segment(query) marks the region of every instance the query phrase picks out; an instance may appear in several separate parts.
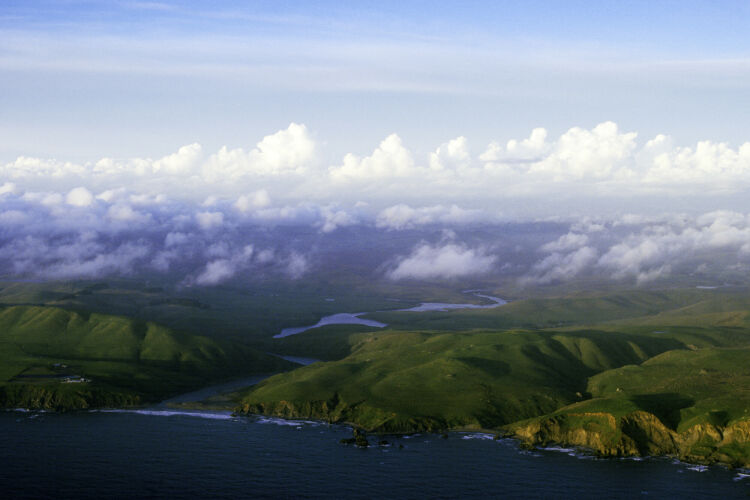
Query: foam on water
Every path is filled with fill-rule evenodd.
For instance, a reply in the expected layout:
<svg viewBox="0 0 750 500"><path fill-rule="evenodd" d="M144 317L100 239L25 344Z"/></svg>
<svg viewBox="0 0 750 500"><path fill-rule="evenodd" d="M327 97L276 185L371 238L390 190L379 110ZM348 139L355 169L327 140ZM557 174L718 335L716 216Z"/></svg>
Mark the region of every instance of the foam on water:
<svg viewBox="0 0 750 500"><path fill-rule="evenodd" d="M689 471L690 470L697 472L705 472L709 470L708 466L704 465L690 465L686 467Z"/></svg>
<svg viewBox="0 0 750 500"><path fill-rule="evenodd" d="M271 424L281 426L293 426L299 428L303 425L310 426L318 426L323 425L319 422L306 420L290 420L274 417L258 416L254 421L255 423L262 424Z"/></svg>
<svg viewBox="0 0 750 500"><path fill-rule="evenodd" d="M108 413L126 413L162 417L183 416L208 419L217 420L230 420L236 418L229 412L206 412L190 411L168 410L130 409L106 409L102 410L91 410L91 412Z"/></svg>
<svg viewBox="0 0 750 500"><path fill-rule="evenodd" d="M541 450L548 451L558 452L563 453L567 453L576 452L576 450L572 448L568 448L557 446L551 446L549 447L544 447L540 448Z"/></svg>
<svg viewBox="0 0 750 500"><path fill-rule="evenodd" d="M483 440L494 440L495 438L496 437L492 434L484 433L474 433L470 434L466 434L461 436L461 439L470 440L476 439Z"/></svg>

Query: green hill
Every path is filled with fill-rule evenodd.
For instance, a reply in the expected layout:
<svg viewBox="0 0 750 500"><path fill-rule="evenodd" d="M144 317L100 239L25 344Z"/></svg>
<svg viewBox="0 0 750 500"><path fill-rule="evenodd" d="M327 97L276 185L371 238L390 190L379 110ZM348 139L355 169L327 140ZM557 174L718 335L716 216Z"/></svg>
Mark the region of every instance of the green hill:
<svg viewBox="0 0 750 500"><path fill-rule="evenodd" d="M335 422L347 422L374 432L407 432L470 428L495 429L537 446L555 443L585 447L603 456L669 454L695 461L750 465L750 330L746 322L750 300L744 291L675 290L662 292L635 291L518 301L498 309L411 314L403 312L377 313L376 319L395 322L388 331L373 331L342 326L320 328L280 340L278 346L297 353L316 352L319 358L328 360L270 378L241 394L238 412L267 414L290 418L317 418ZM453 332L461 325L495 325L495 327ZM431 331L403 331L407 324L418 327L435 326ZM523 317L528 327L519 330Z"/></svg>
<svg viewBox="0 0 750 500"><path fill-rule="evenodd" d="M512 433L532 444L560 442L588 447L604 455L673 454L691 461L709 462L719 461L745 467L750 463L750 347L734 348L708 348L685 351L668 351L652 358L639 365L629 365L603 372L590 378L588 384L592 399L564 407L547 415L509 426Z"/></svg>
<svg viewBox="0 0 750 500"><path fill-rule="evenodd" d="M290 367L285 361L232 342L221 342L201 336L180 333L153 323L116 316L81 313L51 307L31 306L14 306L0 310L0 406L76 407L123 401L129 404L160 399L167 395L206 385L212 381L254 373L267 373ZM84 377L88 382L64 383L66 378Z"/></svg>
<svg viewBox="0 0 750 500"><path fill-rule="evenodd" d="M425 333L385 332L357 335L358 341L349 356L335 362L319 363L270 378L257 386L242 401L241 412L264 413L292 417L315 417L335 421L349 421L370 430L386 432L463 427L490 428L549 412L583 398L588 377L607 369L641 362L659 353L685 347L677 340L655 336L619 335L597 332L570 333L518 331L496 332L477 331L462 333Z"/></svg>

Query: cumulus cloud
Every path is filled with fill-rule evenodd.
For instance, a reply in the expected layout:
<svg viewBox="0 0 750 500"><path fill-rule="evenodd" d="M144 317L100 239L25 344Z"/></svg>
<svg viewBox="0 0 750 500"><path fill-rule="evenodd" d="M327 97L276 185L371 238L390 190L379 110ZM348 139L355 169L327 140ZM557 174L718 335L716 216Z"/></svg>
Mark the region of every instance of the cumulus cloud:
<svg viewBox="0 0 750 500"><path fill-rule="evenodd" d="M528 138L521 140L510 139L503 148L496 140L490 143L484 153L480 155L479 160L486 162L522 162L526 163L541 159L545 153L547 153L551 146L546 141L548 133L544 128L534 128Z"/></svg>
<svg viewBox="0 0 750 500"><path fill-rule="evenodd" d="M596 250L587 246L585 246L568 253L555 252L545 258L533 266L531 273L524 277L521 281L524 284L546 284L552 282L563 280L568 280L576 276L596 261L597 254Z"/></svg>
<svg viewBox="0 0 750 500"><path fill-rule="evenodd" d="M428 279L441 278L448 279L469 276L489 272L494 267L497 257L487 254L485 250L480 248L470 248L462 244L454 243L448 243L440 246L432 246L428 244L422 244L413 249L411 254L398 260L396 264L387 274L390 279L394 280L409 279Z"/></svg>
<svg viewBox="0 0 750 500"><path fill-rule="evenodd" d="M592 273L618 280L633 280L639 285L670 276L676 268L683 268L689 265L695 268L706 269L709 264L714 264L720 259L726 265L739 263L745 259L750 249L750 215L728 211L714 211L694 217L678 216L658 217L624 216L601 227L588 235L570 232L538 248L539 252L547 255L534 265L522 280L527 283L546 283L570 279L585 273ZM633 228L623 232L617 230L621 228Z"/></svg>
<svg viewBox="0 0 750 500"><path fill-rule="evenodd" d="M240 148L231 150L225 147L221 148L218 152L211 156L203 168L203 179L208 182L235 182L244 178L255 176L274 176L286 174L304 174L309 166L316 160L316 146L305 125L291 123L288 128L267 136L260 141L253 150L248 152Z"/></svg>
<svg viewBox="0 0 750 500"><path fill-rule="evenodd" d="M471 167L471 156L468 147L468 142L466 138L462 136L440 145L436 151L430 154L429 159L429 166L434 170L439 170L448 169L461 171Z"/></svg>
<svg viewBox="0 0 750 500"><path fill-rule="evenodd" d="M66 199L66 203L73 206L80 207L86 207L90 205L94 202L94 197L90 191L84 187L78 187L73 189L67 194Z"/></svg>
<svg viewBox="0 0 750 500"><path fill-rule="evenodd" d="M559 252L569 250L576 249L587 244L589 239L585 234L569 232L552 242L546 244L541 247L541 250L547 252Z"/></svg>
<svg viewBox="0 0 750 500"><path fill-rule="evenodd" d="M357 223L357 219L351 214L346 211L330 207L323 207L321 210L322 219L319 225L320 225L321 231L325 233L329 233L334 231L340 227L344 227L353 225Z"/></svg>
<svg viewBox="0 0 750 500"><path fill-rule="evenodd" d="M308 226L315 238L335 237L341 228L361 224L387 231L431 231L441 226L459 230L506 221L540 219L571 222L564 230L552 232L531 247L515 250L526 259L512 269L524 267L529 282L548 283L593 273L645 283L671 276L689 258L699 263L706 253L721 252L741 260L750 258L750 227L746 214L724 210L701 214L703 207L742 205L750 188L750 142L735 147L723 142L702 141L690 146L676 146L667 134L641 139L635 131L621 130L614 122L604 122L591 128L573 127L555 137L543 128L534 128L526 138L494 141L474 155L465 136L459 136L421 154L412 152L396 133L386 137L375 147L323 163L320 147L305 125L295 123L241 147L207 151L198 143L189 144L158 158L100 159L82 163L22 156L0 167L0 268L10 275L39 276L72 276L76 265L84 276L148 269L190 276L193 284L224 283L251 269L269 268L293 278L311 271L310 256L290 242L261 244L246 236L257 228ZM433 246L422 243L392 265L388 275L394 279L467 276L493 267L496 259L485 250L493 245L476 239L468 246L452 242ZM255 247L253 257L239 257L247 244ZM654 205L671 215L653 216ZM123 257L123 266L112 264L114 254ZM408 249L424 235L408 242ZM579 214L565 218L558 213Z"/></svg>
<svg viewBox="0 0 750 500"><path fill-rule="evenodd" d="M750 142L735 148L724 142L701 141L693 146L675 146L664 133L640 141L636 131L623 131L614 122L603 122L591 128L573 127L554 138L543 128L534 128L526 138L492 142L478 155L472 155L467 137L459 136L422 155L414 154L395 133L385 137L369 155L350 151L339 161L321 162L320 147L305 125L296 123L262 138L252 148L224 148L207 153L199 143L189 144L160 158L101 159L83 164L24 156L0 166L1 196L20 191L61 194L72 203L93 203L80 188L96 194L95 200L110 202L127 192L134 196L178 200L188 202L233 200L236 211L249 214L278 205L294 206L314 202L323 206L364 201L375 211L401 204L428 206L451 205L493 213L522 210L535 216L554 214L553 200L564 200L579 211L621 211L633 197L649 197L663 206L679 202L687 193L695 197L695 206L710 207L720 193L739 193L750 190Z"/></svg>
<svg viewBox="0 0 750 500"><path fill-rule="evenodd" d="M195 214L195 218L197 223L202 229L206 230L214 228L221 226L224 222L224 214L221 212L199 212Z"/></svg>
<svg viewBox="0 0 750 500"><path fill-rule="evenodd" d="M254 251L253 245L247 245L239 252L229 258L224 258L215 260L208 262L202 272L196 277L195 282L200 285L215 285L231 278L240 270L246 268L251 261Z"/></svg>
<svg viewBox="0 0 750 500"><path fill-rule="evenodd" d="M350 181L355 182L376 179L387 179L408 177L414 175L415 162L411 152L404 147L399 136L395 134L391 134L381 142L378 148L374 150L371 156L361 158L353 154L348 154L344 157L342 165L330 168L329 173L332 180L343 182Z"/></svg>
<svg viewBox="0 0 750 500"><path fill-rule="evenodd" d="M464 224L481 221L485 218L482 210L476 210L462 209L456 205L446 206L439 205L427 207L414 208L405 204L398 204L382 210L376 217L376 227L394 230L408 229L423 225L439 223L448 224Z"/></svg>
<svg viewBox="0 0 750 500"><path fill-rule="evenodd" d="M236 210L242 213L248 213L257 210L269 207L271 204L271 200L269 194L264 188L249 195L241 195L233 205Z"/></svg>

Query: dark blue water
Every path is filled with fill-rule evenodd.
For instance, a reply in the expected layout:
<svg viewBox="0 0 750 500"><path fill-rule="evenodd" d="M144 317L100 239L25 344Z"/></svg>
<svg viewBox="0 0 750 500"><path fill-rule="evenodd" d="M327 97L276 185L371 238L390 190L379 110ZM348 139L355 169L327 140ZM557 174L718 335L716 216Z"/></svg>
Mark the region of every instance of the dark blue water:
<svg viewBox="0 0 750 500"><path fill-rule="evenodd" d="M350 429L317 423L292 423L269 419L234 418L224 412L199 416L108 412L57 414L0 412L0 497L5 498L131 498L135 497L220 498L454 498L458 497L611 498L746 498L750 492L750 478L719 467L710 467L701 472L667 459L634 460L593 460L553 451L523 452L510 440L494 441L478 434L452 434L447 440L431 434L391 440L404 446L357 448L337 443L342 437L351 437Z"/></svg>

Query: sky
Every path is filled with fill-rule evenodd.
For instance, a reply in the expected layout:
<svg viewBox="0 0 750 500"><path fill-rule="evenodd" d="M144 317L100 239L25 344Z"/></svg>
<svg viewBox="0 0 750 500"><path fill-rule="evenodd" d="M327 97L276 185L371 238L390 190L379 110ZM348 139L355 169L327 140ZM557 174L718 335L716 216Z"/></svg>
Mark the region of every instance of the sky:
<svg viewBox="0 0 750 500"><path fill-rule="evenodd" d="M680 243L665 238L646 267L635 267L630 276L641 281L668 271L663 260L677 250L714 248L708 235L695 236L708 227L721 233L732 250L745 255L747 197L750 192L750 142L746 103L750 102L750 4L741 1L459 2L321 2L6 1L0 7L0 259L22 252L41 258L11 263L18 275L48 268L50 276L96 275L102 268L124 273L141 260L156 269L168 269L180 246L200 241L207 275L192 274L192 282L217 283L237 269L273 260L292 277L303 274L310 260L295 250L273 250L225 235L247 225L302 224L326 235L361 223L382 231L404 231L430 224L449 226L552 220L571 223L568 240L540 247L539 263L525 278L545 283L588 265L613 272L611 249L623 244L621 258L647 254L657 234L675 234ZM503 265L490 247L449 240L418 243L397 262L414 263L414 269L449 267L481 271ZM623 241L574 230L574 226L611 229L636 220L638 229ZM220 233L232 240L224 249L211 246ZM389 276L410 276L395 263ZM647 229L655 219L662 230Z"/></svg>

